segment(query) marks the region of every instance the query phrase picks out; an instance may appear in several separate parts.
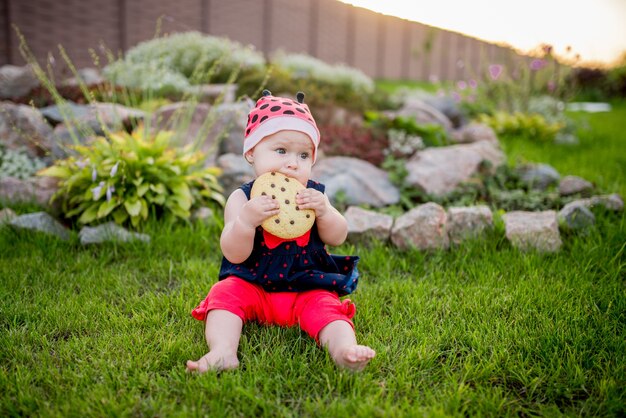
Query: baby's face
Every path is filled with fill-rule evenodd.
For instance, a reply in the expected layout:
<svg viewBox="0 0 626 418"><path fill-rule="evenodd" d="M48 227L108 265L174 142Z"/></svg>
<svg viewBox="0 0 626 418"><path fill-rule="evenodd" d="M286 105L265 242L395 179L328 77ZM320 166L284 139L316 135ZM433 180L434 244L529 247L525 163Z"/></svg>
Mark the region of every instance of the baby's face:
<svg viewBox="0 0 626 418"><path fill-rule="evenodd" d="M299 182L306 186L307 182L310 177L313 160L313 155L314 149L312 141L309 136L299 131L287 130L282 130L266 137L262 140L251 150L246 153L246 157L253 165L257 177L267 172L276 171L290 177L296 178Z"/></svg>

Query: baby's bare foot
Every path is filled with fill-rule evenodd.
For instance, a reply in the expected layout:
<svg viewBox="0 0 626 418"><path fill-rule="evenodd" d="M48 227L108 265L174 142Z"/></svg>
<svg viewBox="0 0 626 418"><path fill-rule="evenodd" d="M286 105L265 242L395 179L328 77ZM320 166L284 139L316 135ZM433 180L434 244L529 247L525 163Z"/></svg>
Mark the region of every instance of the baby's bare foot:
<svg viewBox="0 0 626 418"><path fill-rule="evenodd" d="M211 351L196 361L188 360L186 364L187 366L187 371L195 371L199 373L204 373L210 370L213 371L219 371L235 369L240 365L236 354L225 354L213 351Z"/></svg>
<svg viewBox="0 0 626 418"><path fill-rule="evenodd" d="M354 345L346 347L340 351L334 360L337 365L342 368L346 368L352 371L361 371L376 354L374 350L369 347L361 345Z"/></svg>

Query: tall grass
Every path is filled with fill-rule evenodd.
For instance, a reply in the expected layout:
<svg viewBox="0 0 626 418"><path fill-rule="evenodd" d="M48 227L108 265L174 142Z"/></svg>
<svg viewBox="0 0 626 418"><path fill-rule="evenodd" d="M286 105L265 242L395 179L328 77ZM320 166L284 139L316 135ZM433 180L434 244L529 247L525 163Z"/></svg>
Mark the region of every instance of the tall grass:
<svg viewBox="0 0 626 418"><path fill-rule="evenodd" d="M347 244L332 251L361 255L361 284L351 298L357 305L355 323L359 340L375 348L379 354L362 374L337 370L328 355L297 329L245 326L239 351L241 366L237 371L200 375L185 373L185 360L198 358L206 352L202 324L191 318L190 311L215 282L219 264L219 225L148 226L153 243L81 247L75 234L68 243L41 235L0 228L0 416L368 416L624 416L626 412L626 289L626 215L598 214L598 226L586 235L564 235L564 248L557 254L523 253L511 247L498 231L448 251L399 251L383 244L355 248ZM512 155L550 163L562 172L582 175L609 191L624 191L623 152L619 148L624 109L620 107L610 114L588 115L592 131L582 134L580 146L569 148L523 143L504 144Z"/></svg>

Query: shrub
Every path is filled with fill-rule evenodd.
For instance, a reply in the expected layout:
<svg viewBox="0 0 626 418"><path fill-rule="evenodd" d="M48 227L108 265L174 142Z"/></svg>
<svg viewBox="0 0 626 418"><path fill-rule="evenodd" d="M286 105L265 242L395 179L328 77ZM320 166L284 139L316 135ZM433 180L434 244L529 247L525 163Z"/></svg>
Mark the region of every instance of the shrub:
<svg viewBox="0 0 626 418"><path fill-rule="evenodd" d="M62 199L62 207L67 218L76 218L80 224L99 223L113 219L118 224L129 224L138 229L150 216L168 221L189 218L191 207L202 204L223 204L224 200L216 177L219 169L202 167L204 155L188 146L181 149L169 147L173 132L163 131L150 135L140 126L130 134L125 132L110 134L108 138L99 137L89 146L75 146L77 155L58 161L52 166L43 170L38 174L60 178L60 188L52 199Z"/></svg>
<svg viewBox="0 0 626 418"><path fill-rule="evenodd" d="M418 124L414 118L406 116L389 117L379 112L370 111L365 113L365 119L368 125L386 132L389 139L389 143L385 153L392 153L397 157L409 157L419 150L425 147L443 146L449 143L445 129L442 126L434 124Z"/></svg>
<svg viewBox="0 0 626 418"><path fill-rule="evenodd" d="M129 50L123 60L119 60L104 68L103 74L116 84L149 91L163 95L186 92L191 85L197 84L230 82L232 73L244 72L263 73L265 68L265 61L262 55L249 47L245 47L238 43L228 39L204 35L198 32L185 32L140 43Z"/></svg>
<svg viewBox="0 0 626 418"><path fill-rule="evenodd" d="M32 177L39 170L45 167L45 165L43 161L37 158L30 157L24 148L18 149L17 150L7 149L0 143L0 178L11 177L21 179L26 179Z"/></svg>
<svg viewBox="0 0 626 418"><path fill-rule="evenodd" d="M384 151L388 146L388 142L384 132L376 129L346 125L325 125L319 127L324 137L320 144L322 151L329 156L349 156L365 160L377 166L381 165L385 158Z"/></svg>
<svg viewBox="0 0 626 418"><path fill-rule="evenodd" d="M542 115L536 114L526 114L518 112L512 114L505 112L497 112L493 115L482 114L479 118L480 121L492 127L497 134L508 137L518 137L545 142L553 141L564 126L561 122L549 123Z"/></svg>

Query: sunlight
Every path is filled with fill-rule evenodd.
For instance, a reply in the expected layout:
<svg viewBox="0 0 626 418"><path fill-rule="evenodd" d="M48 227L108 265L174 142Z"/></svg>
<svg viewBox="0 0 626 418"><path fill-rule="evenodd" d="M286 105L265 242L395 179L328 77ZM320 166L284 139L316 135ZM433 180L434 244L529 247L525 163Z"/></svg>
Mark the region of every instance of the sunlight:
<svg viewBox="0 0 626 418"><path fill-rule="evenodd" d="M458 32L491 42L505 43L523 52L529 52L544 42L553 46L555 53L566 58L573 58L578 53L584 62L598 61L606 64L616 59L626 49L626 2L619 0L528 0L524 2L514 1L477 0L470 1L458 0L441 0L436 2L393 0L380 1L368 0L340 0L346 3L383 13Z"/></svg>

